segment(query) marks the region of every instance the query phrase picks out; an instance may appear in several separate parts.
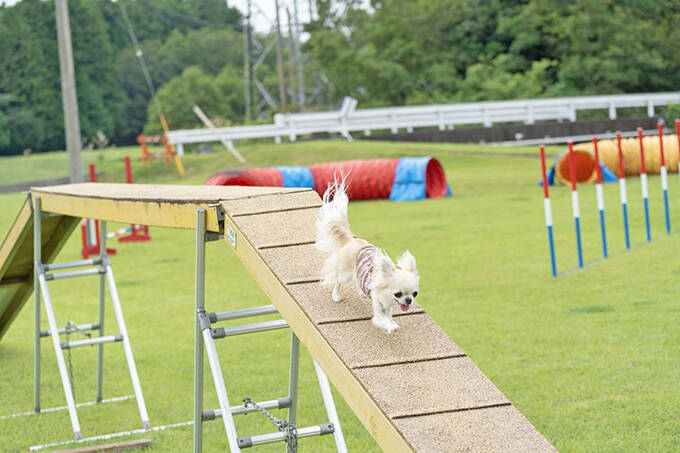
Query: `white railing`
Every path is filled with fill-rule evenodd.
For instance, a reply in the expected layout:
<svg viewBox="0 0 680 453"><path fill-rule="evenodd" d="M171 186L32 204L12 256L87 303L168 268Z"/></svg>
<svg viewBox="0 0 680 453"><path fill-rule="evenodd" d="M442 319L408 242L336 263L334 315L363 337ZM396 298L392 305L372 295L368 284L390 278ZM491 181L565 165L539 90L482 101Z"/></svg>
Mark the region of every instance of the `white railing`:
<svg viewBox="0 0 680 453"><path fill-rule="evenodd" d="M358 131L370 136L372 130L389 130L394 134L400 129L405 129L409 132L418 127L436 127L440 130L453 129L456 125L479 124L489 127L497 123L521 122L532 125L537 121L575 121L579 110L607 109L609 118L616 119L618 108L646 108L648 117L654 116L656 106L680 103L680 92L667 92L537 99L393 107L364 109L356 110L357 100L346 96L339 111L312 113L275 114L273 124L219 128L214 131L209 129L178 130L168 133L169 142L177 146L178 154L183 155L183 144L219 141L220 137L228 141L257 138L274 138L278 144L284 136L295 142L298 136L324 132L339 133L349 140L353 139L350 133Z"/></svg>

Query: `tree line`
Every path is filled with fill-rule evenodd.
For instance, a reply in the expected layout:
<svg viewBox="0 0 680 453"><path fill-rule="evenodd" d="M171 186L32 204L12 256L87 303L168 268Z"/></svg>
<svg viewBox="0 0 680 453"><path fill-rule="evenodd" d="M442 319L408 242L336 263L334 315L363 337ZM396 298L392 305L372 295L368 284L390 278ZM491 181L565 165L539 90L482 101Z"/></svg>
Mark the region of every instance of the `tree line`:
<svg viewBox="0 0 680 453"><path fill-rule="evenodd" d="M313 19L303 26L308 38L302 46L305 68L305 84L316 92L305 108L329 108L347 94L359 99L361 107L652 91L675 91L680 84L680 59L676 50L680 37L680 2L669 0L415 0L372 0L368 7L360 0L315 0ZM121 13L123 3L144 53L160 104L172 129L201 126L190 107L195 103L220 124L239 124L245 122L243 18L237 9L226 7L224 0L69 0L70 15L82 135L86 140L101 131L115 144L132 144L138 132L160 132L156 108L144 80ZM17 154L28 148L37 151L64 149L63 124L53 0L24 0L11 7L0 8L0 154ZM273 51L257 68L259 80L273 98L278 98L276 57ZM260 114L266 119L274 110L264 102ZM292 90L294 73L286 65L287 83ZM260 43L270 42L271 36L259 36ZM286 109L302 108L289 102Z"/></svg>

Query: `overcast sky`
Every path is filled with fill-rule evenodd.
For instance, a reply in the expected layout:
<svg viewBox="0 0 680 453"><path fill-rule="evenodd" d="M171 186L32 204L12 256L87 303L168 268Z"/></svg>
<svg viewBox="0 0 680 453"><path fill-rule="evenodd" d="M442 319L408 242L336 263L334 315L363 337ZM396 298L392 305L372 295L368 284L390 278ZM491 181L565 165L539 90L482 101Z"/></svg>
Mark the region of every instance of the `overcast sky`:
<svg viewBox="0 0 680 453"><path fill-rule="evenodd" d="M252 8L252 22L255 29L260 32L266 32L270 30L271 24L275 22L275 0L251 0L253 5ZM310 1L308 0L279 0L281 18L282 32L287 33L287 22L285 8L289 8L292 16L293 10L294 2L297 1L299 19L300 23L304 23L308 21L310 16ZM227 4L232 7L236 7L245 15L247 8L247 0L227 0ZM0 4L4 3L7 7L14 4L21 0L0 0ZM315 1L311 1L312 6Z"/></svg>

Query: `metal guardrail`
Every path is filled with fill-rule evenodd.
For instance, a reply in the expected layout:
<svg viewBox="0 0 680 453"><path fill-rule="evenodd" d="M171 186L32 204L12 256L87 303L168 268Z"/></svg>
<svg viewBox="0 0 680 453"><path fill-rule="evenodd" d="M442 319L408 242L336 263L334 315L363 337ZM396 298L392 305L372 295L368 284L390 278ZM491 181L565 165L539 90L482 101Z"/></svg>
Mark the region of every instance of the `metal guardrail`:
<svg viewBox="0 0 680 453"><path fill-rule="evenodd" d="M183 155L183 144L219 141L220 136L230 141L257 138L274 138L278 144L284 136L295 142L298 136L324 132L339 133L349 140L353 139L350 133L360 131L369 136L373 130L389 130L395 133L400 129L405 129L409 132L418 127L436 127L440 130L452 129L457 125L482 124L487 127L500 123L521 122L532 125L537 121L576 121L578 110L590 110L607 109L610 119L617 119L617 108L646 108L648 117L654 117L656 105L680 104L680 92L666 92L592 96L567 97L559 98L480 102L376 108L356 110L357 100L346 96L339 111L312 113L297 113L275 114L273 124L218 128L214 131L209 129L178 130L168 133L168 140L176 146L179 154Z"/></svg>

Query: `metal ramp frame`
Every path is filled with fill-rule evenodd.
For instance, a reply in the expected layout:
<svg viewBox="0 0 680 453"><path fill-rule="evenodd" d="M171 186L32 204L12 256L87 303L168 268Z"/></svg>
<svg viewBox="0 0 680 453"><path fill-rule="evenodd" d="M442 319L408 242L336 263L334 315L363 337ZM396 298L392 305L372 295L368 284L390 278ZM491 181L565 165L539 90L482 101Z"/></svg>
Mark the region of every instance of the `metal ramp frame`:
<svg viewBox="0 0 680 453"><path fill-rule="evenodd" d="M77 347L97 345L97 369L96 402L100 404L103 400L103 344L115 342L122 342L137 403L143 428L150 429L150 423L141 388L110 262L106 250L106 221L101 221L100 234L100 257L78 261L53 264L44 263L42 259L42 217L49 217L50 213L41 211L41 197L37 196L33 199L34 271L34 412L41 413L40 392L40 384L41 366L40 362L41 346L40 342L42 338L51 337L57 361L63 389L75 439L79 441L82 437L73 391L63 355L63 350L69 350ZM47 281L99 274L99 317L98 322L70 327L58 329ZM115 335L104 335L105 320L105 293L108 286L116 319L120 333ZM98 331L98 337L79 340L61 342L59 336L75 331ZM49 330L41 332L41 295L48 320ZM47 273L51 271L78 268L90 267L86 269Z"/></svg>
<svg viewBox="0 0 680 453"><path fill-rule="evenodd" d="M280 409L287 408L287 423L294 427L294 445L280 426L278 432L254 436L238 437L233 419L233 415L250 413L259 410L253 405L230 406L223 375L214 340L233 336L265 332L289 327L286 321L281 319L237 326L213 328L213 324L223 321L247 318L278 313L277 309L271 305L220 312L205 312L205 243L219 240L219 234L206 232L206 208L198 208L196 215L196 262L195 289L196 313L194 369L194 422L193 449L194 453L202 453L202 422L222 417L230 452L240 453L242 449L275 442L286 442L286 452L292 453L297 451L297 439L306 437L333 434L337 452L348 453L328 380L325 374L314 360L314 366L329 422L302 428L296 428L300 342L295 333L291 332L290 367L288 396L255 404L263 409ZM204 377L204 351L208 358L220 408L213 410L203 411Z"/></svg>

